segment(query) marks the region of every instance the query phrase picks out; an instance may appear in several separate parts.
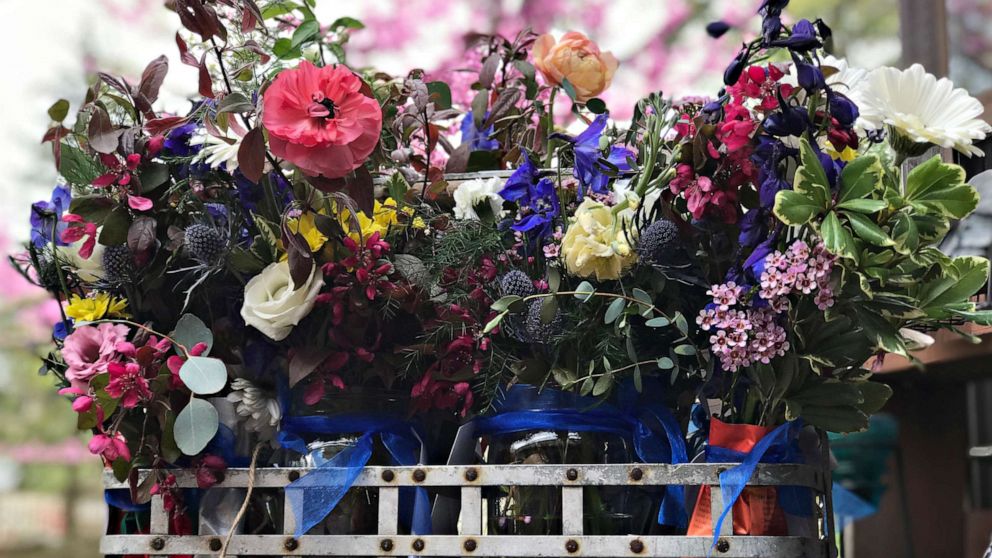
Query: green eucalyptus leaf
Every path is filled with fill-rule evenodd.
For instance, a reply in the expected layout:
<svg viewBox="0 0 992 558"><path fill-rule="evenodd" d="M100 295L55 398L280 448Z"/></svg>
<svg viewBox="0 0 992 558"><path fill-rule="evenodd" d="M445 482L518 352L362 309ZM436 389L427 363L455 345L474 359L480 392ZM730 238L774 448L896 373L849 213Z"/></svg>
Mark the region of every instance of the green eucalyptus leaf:
<svg viewBox="0 0 992 558"><path fill-rule="evenodd" d="M198 343L206 343L207 349L199 356L208 356L213 344L213 335L211 330L197 316L188 313L182 315L178 321L174 330L170 335L174 340L188 350Z"/></svg>
<svg viewBox="0 0 992 558"><path fill-rule="evenodd" d="M183 454L191 456L197 455L206 447L216 434L219 426L219 418L217 410L209 402L193 397L176 417L174 425L174 436L176 444Z"/></svg>
<svg viewBox="0 0 992 558"><path fill-rule="evenodd" d="M659 369L666 370L672 370L675 366L675 362L671 358L667 357L662 357L657 360L657 365Z"/></svg>
<svg viewBox="0 0 992 558"><path fill-rule="evenodd" d="M225 364L219 359L207 357L190 356L183 364L179 371L179 375L185 385L194 393L201 395L207 395L216 393L224 388L227 383L228 376Z"/></svg>
<svg viewBox="0 0 992 558"><path fill-rule="evenodd" d="M633 298L637 300L641 308L641 315L645 317L651 316L653 312L653 301L650 295L645 291L639 288L634 288L632 291Z"/></svg>
<svg viewBox="0 0 992 558"><path fill-rule="evenodd" d="M645 324L647 327L656 328L665 327L670 325L671 321L666 317L657 317L646 321Z"/></svg>
<svg viewBox="0 0 992 558"><path fill-rule="evenodd" d="M515 295L507 295L499 299L492 303L491 308L498 312L504 312L510 310L510 308L523 300L522 297Z"/></svg>
<svg viewBox="0 0 992 558"><path fill-rule="evenodd" d="M623 299L617 298L610 303L604 315L604 324L611 324L617 320L626 308L626 301Z"/></svg>
<svg viewBox="0 0 992 558"><path fill-rule="evenodd" d="M574 293L575 291L574 297L582 301L582 302L586 302L595 294L595 289L592 284L587 281L583 281L575 288Z"/></svg>

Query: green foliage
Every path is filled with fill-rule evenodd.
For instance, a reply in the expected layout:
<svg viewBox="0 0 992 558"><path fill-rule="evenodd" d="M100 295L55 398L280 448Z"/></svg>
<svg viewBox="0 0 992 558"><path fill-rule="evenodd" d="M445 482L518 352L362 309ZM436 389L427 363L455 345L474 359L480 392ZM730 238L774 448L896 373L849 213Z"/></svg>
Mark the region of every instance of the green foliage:
<svg viewBox="0 0 992 558"><path fill-rule="evenodd" d="M176 417L174 427L174 437L177 447L186 455L194 456L203 450L215 435L219 427L219 419L217 411L212 404L204 400L193 397Z"/></svg>

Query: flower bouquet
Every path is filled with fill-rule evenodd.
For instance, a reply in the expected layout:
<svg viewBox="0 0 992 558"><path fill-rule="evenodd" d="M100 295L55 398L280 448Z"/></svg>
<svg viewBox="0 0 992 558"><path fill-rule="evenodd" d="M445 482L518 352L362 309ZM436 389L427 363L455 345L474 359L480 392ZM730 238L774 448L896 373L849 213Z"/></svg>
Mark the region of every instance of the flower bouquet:
<svg viewBox="0 0 992 558"><path fill-rule="evenodd" d="M191 533L196 501L175 486L174 468L192 468L202 489L217 483L227 467L304 465L315 469L288 487L297 531L359 532L367 517L325 519L348 507L349 488L363 465L444 462L459 424L471 423L490 463L684 463L704 451L709 462L741 462L721 476L737 534L782 534L788 491L744 487L758 462L800 462L799 438L811 428L844 433L863 429L891 394L888 386L871 380L872 367L890 353L910 358L929 329L992 322L992 313L977 310L971 298L988 280L988 260L944 255L939 244L953 223L974 211L979 198L960 168L935 157L906 172L901 163L936 146L979 155L972 142L990 133L977 100L919 68L859 70L825 53L831 29L822 21L783 24L784 0L764 1L761 30L732 60L714 97L671 99L654 92L637 103L630 122L614 122L600 96L619 69L616 58L581 33L475 37L469 52L471 78L458 88L419 69L400 77L347 65L347 42L363 25L350 17L319 23L310 1L175 0L180 60L198 70L199 97L180 113L159 108L158 93L169 67L164 56L151 62L137 81L100 73L72 121L66 100L53 105L46 139L62 179L49 200L33 204L31 243L13 262L58 300L64 315L43 366L78 413L78 427L93 434L88 448L132 488L113 500L133 511L155 494L165 496L173 534ZM710 533L709 505L697 506L691 522L681 486L659 490L586 491L586 521L603 533ZM561 520L532 494L504 494L488 525L503 532L551 532ZM429 533L430 493L420 488L401 493L400 520L407 532ZM255 532L278 528L265 500L239 513ZM708 28L715 37L730 30L718 21Z"/></svg>

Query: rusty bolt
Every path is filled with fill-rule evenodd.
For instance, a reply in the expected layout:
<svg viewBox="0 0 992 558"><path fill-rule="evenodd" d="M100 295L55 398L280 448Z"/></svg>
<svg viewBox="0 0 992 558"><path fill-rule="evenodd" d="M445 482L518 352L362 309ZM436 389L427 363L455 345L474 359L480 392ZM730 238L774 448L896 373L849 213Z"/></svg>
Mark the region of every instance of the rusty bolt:
<svg viewBox="0 0 992 558"><path fill-rule="evenodd" d="M419 552L424 550L425 544L423 540L418 538L412 543L412 547L414 551Z"/></svg>
<svg viewBox="0 0 992 558"><path fill-rule="evenodd" d="M718 540L716 546L716 550L721 553L725 553L729 551L730 547L730 542L722 538Z"/></svg>
<svg viewBox="0 0 992 558"><path fill-rule="evenodd" d="M565 547L566 551L570 553L574 553L578 551L579 545L577 541L571 539L566 542Z"/></svg>
<svg viewBox="0 0 992 558"><path fill-rule="evenodd" d="M421 469L416 469L413 473L413 480L418 483L423 482L426 478L426 472Z"/></svg>
<svg viewBox="0 0 992 558"><path fill-rule="evenodd" d="M636 554L638 554L644 551L644 544L640 539L636 539L631 541L629 546L631 551Z"/></svg>
<svg viewBox="0 0 992 558"><path fill-rule="evenodd" d="M382 471L381 477L383 481L387 482L391 482L394 480L395 476L394 472L391 470L387 470Z"/></svg>
<svg viewBox="0 0 992 558"><path fill-rule="evenodd" d="M478 470L474 468L470 468L464 473L464 478L468 481L472 482L478 479Z"/></svg>
<svg viewBox="0 0 992 558"><path fill-rule="evenodd" d="M634 481L639 481L643 479L644 474L642 469L638 467L634 467L630 473L630 478Z"/></svg>
<svg viewBox="0 0 992 558"><path fill-rule="evenodd" d="M578 476L578 472L575 468L571 468L566 471L566 477L569 481L573 481L577 480Z"/></svg>
<svg viewBox="0 0 992 558"><path fill-rule="evenodd" d="M381 550L385 552L390 552L393 548L393 543L391 539L385 539L381 541L380 546Z"/></svg>
<svg viewBox="0 0 992 558"><path fill-rule="evenodd" d="M288 477L289 481L293 482L299 479L300 475L299 471L291 471L288 473Z"/></svg>
<svg viewBox="0 0 992 558"><path fill-rule="evenodd" d="M464 550L468 552L472 552L476 550L477 546L477 542L473 539L469 539L464 542L463 546Z"/></svg>
<svg viewBox="0 0 992 558"><path fill-rule="evenodd" d="M150 545L152 549L157 551L163 549L165 545L165 542L163 538L158 537L151 541Z"/></svg>
<svg viewBox="0 0 992 558"><path fill-rule="evenodd" d="M209 542L209 549L214 552L220 551L223 545L222 541L218 538L212 538Z"/></svg>
<svg viewBox="0 0 992 558"><path fill-rule="evenodd" d="M294 538L287 538L284 543L284 548L288 551L295 551L299 546L299 541Z"/></svg>

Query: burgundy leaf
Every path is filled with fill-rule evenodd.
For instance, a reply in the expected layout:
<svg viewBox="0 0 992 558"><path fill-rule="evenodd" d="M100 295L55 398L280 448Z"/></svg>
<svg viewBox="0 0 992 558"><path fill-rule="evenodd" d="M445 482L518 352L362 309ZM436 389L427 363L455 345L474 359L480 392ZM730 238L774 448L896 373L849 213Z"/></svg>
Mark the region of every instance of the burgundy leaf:
<svg viewBox="0 0 992 558"><path fill-rule="evenodd" d="M122 130L114 128L106 109L98 105L94 105L88 127L88 137L90 145L96 152L106 154L113 153L117 148Z"/></svg>
<svg viewBox="0 0 992 558"><path fill-rule="evenodd" d="M449 173L462 173L466 171L468 163L469 156L471 152L471 143L461 143L451 154L446 164L445 170Z"/></svg>
<svg viewBox="0 0 992 558"><path fill-rule="evenodd" d="M304 379L317 369L330 354L332 349L319 347L299 347L293 354L288 366L288 379L290 388L294 387L297 383Z"/></svg>
<svg viewBox="0 0 992 558"><path fill-rule="evenodd" d="M189 119L189 117L183 117L169 116L146 121L144 125L144 130L151 136L162 134L186 123Z"/></svg>
<svg viewBox="0 0 992 558"><path fill-rule="evenodd" d="M189 53L188 46L187 44L177 31L175 38L180 55L181 62L192 67L198 67L199 64L194 56Z"/></svg>
<svg viewBox="0 0 992 558"><path fill-rule="evenodd" d="M487 119L480 129L486 130L493 125L495 121L504 116L515 106L522 94L520 89L512 88L514 89L505 89L494 102Z"/></svg>
<svg viewBox="0 0 992 558"><path fill-rule="evenodd" d="M313 260L308 247L305 252L300 250L291 243L287 248L288 262L291 278L294 284L294 289L299 288L306 283L313 271Z"/></svg>
<svg viewBox="0 0 992 558"><path fill-rule="evenodd" d="M199 93L203 96L207 98L213 99L215 96L212 79L206 65L206 52L201 57L198 65L199 71Z"/></svg>
<svg viewBox="0 0 992 558"><path fill-rule="evenodd" d="M499 66L500 60L499 56L496 54L492 54L487 57L479 74L479 82L485 90L491 88L497 70Z"/></svg>
<svg viewBox="0 0 992 558"><path fill-rule="evenodd" d="M252 182L258 183L263 175L265 162L266 146L263 131L260 126L256 126L245 135L238 150L238 165L243 175Z"/></svg>
<svg viewBox="0 0 992 558"><path fill-rule="evenodd" d="M372 177L368 170L364 166L360 166L350 175L345 179L346 183L345 192L352 198L359 209L368 216L372 217L374 210L374 185Z"/></svg>
<svg viewBox="0 0 992 558"><path fill-rule="evenodd" d="M140 266L148 263L151 259L152 251L156 244L156 239L157 223L154 217L147 216L138 216L130 226L127 233L127 244L136 264Z"/></svg>
<svg viewBox="0 0 992 558"><path fill-rule="evenodd" d="M116 77L104 72L98 72L98 76L100 80L129 98L132 92L131 91L124 82Z"/></svg>
<svg viewBox="0 0 992 558"><path fill-rule="evenodd" d="M150 103L154 103L158 99L159 91L168 72L168 59L163 54L148 64L143 73L139 83L138 92Z"/></svg>

